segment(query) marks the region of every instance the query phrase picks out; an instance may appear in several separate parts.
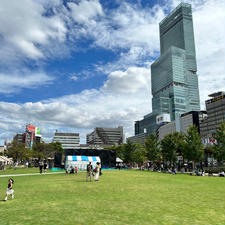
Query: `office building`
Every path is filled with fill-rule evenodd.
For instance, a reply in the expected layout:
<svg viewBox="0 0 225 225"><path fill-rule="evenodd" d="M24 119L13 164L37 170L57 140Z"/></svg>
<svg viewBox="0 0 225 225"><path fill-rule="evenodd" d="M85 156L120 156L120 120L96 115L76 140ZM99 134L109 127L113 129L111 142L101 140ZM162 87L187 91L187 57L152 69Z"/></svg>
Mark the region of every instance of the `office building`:
<svg viewBox="0 0 225 225"><path fill-rule="evenodd" d="M199 135L200 133L200 124L207 116L207 112L205 111L193 111L189 112L182 114L180 120L181 128L181 132L185 134L187 134L187 130L191 127L189 126L193 126L197 127Z"/></svg>
<svg viewBox="0 0 225 225"><path fill-rule="evenodd" d="M220 126L223 121L225 121L225 92L220 91L220 92L213 93L209 95L210 99L206 100L205 103L207 113L207 117L204 118L200 123L200 133L203 140L203 143L207 144L209 143L213 143L214 141L214 136L216 132L216 128Z"/></svg>
<svg viewBox="0 0 225 225"><path fill-rule="evenodd" d="M145 129L148 134L156 131L158 126L156 122L157 116L165 114L170 115L170 121L176 121L176 130L180 131L179 121L181 114L191 111L200 111L200 106L198 82L196 59L194 36L191 4L181 3L164 19L159 23L160 37L160 57L151 65L152 99L152 113L145 116L143 120L137 121L135 123L135 135L143 133Z"/></svg>
<svg viewBox="0 0 225 225"><path fill-rule="evenodd" d="M124 127L120 126L117 128L106 128L96 127L93 132L90 133L86 135L87 144L95 146L106 146L119 145L123 143L123 128Z"/></svg>
<svg viewBox="0 0 225 225"><path fill-rule="evenodd" d="M171 133L173 133L177 131L177 121L179 124L180 128L179 132L184 133L182 134L187 134L187 130L191 127L189 126L196 126L198 130L199 134L200 132L200 124L207 116L207 115L206 111L191 111L186 113L185 113L180 116L179 120L173 121L169 123L164 124L158 127L157 132L156 132L159 138L159 140L161 140L167 135Z"/></svg>
<svg viewBox="0 0 225 225"><path fill-rule="evenodd" d="M156 132L157 135L159 140L161 141L166 135L176 132L176 122L174 121L171 122L158 127L157 131Z"/></svg>
<svg viewBox="0 0 225 225"><path fill-rule="evenodd" d="M13 141L19 144L20 143L25 143L25 133L21 134L18 133L14 136Z"/></svg>
<svg viewBox="0 0 225 225"><path fill-rule="evenodd" d="M80 146L80 140L79 133L72 133L60 132L56 131L53 138L53 142L60 142L62 146L63 149L72 149L76 148Z"/></svg>
<svg viewBox="0 0 225 225"><path fill-rule="evenodd" d="M142 134L138 134L134 136L130 137L125 140L130 141L131 141L131 142L136 144L139 143L143 145L145 144L145 140L149 137L150 134L146 133L140 133Z"/></svg>

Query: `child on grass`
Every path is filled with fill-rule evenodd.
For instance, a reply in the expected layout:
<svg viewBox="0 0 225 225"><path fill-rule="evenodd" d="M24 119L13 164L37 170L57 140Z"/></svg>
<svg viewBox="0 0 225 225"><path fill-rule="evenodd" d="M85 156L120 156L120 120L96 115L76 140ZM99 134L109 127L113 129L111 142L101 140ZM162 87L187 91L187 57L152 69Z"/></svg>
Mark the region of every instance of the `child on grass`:
<svg viewBox="0 0 225 225"><path fill-rule="evenodd" d="M78 171L78 168L76 166L75 168L75 172L77 175Z"/></svg>
<svg viewBox="0 0 225 225"><path fill-rule="evenodd" d="M14 192L13 187L14 181L11 177L8 181L9 183L8 182L8 187L6 192L5 201L9 200L8 199L8 195L11 195L12 200L14 197Z"/></svg>

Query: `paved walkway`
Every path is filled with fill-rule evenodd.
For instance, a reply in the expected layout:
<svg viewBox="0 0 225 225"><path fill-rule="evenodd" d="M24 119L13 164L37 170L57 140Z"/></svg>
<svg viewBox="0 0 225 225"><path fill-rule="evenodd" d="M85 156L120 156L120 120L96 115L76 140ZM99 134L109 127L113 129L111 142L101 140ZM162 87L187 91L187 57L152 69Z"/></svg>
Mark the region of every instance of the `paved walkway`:
<svg viewBox="0 0 225 225"><path fill-rule="evenodd" d="M2 177L9 177L22 176L37 175L46 175L57 174L66 173L64 172L49 172L47 173L41 173L43 174L37 173L23 174L12 174L4 175L0 175L0 179Z"/></svg>

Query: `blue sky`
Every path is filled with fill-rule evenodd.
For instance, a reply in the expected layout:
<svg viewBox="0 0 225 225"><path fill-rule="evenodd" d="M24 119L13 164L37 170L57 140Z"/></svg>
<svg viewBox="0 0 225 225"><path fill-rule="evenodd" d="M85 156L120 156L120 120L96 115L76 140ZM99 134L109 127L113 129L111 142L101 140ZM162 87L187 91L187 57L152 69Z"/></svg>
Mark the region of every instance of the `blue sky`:
<svg viewBox="0 0 225 225"><path fill-rule="evenodd" d="M133 121L138 120L151 111L151 88L150 65L159 55L159 37L158 24L167 14L181 2L180 0L171 0L167 1L159 0L153 1L149 0L125 1L75 0L71 1L51 0L47 1L43 0L36 1L32 0L2 0L0 6L0 145L6 138L10 141L15 133L23 132L28 122L40 127L42 134L46 141L51 141L55 130L80 132L81 142L85 144L85 135L97 126L112 127L123 125L126 137L133 135ZM224 1L216 0L186 0L192 4L196 46L201 103L201 107L204 108L204 103L209 93L220 90L224 90L225 78L224 62L225 58Z"/></svg>

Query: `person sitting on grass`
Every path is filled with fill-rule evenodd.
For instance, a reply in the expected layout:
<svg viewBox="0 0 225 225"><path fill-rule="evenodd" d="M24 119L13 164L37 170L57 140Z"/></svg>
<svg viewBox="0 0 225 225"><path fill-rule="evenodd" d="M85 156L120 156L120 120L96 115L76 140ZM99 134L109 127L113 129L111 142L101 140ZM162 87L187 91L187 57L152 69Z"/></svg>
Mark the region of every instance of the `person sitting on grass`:
<svg viewBox="0 0 225 225"><path fill-rule="evenodd" d="M14 197L14 192L13 187L14 181L11 177L8 181L9 183L8 182L8 187L6 193L5 199L3 200L7 201L8 199L8 195L11 195L12 200Z"/></svg>
<svg viewBox="0 0 225 225"><path fill-rule="evenodd" d="M224 177L225 175L224 171L222 171L219 173L219 177Z"/></svg>
<svg viewBox="0 0 225 225"><path fill-rule="evenodd" d="M172 170L172 174L175 175L176 175L177 172L175 167L173 167Z"/></svg>
<svg viewBox="0 0 225 225"><path fill-rule="evenodd" d="M73 167L71 165L70 170L70 174L74 174L75 171Z"/></svg>

